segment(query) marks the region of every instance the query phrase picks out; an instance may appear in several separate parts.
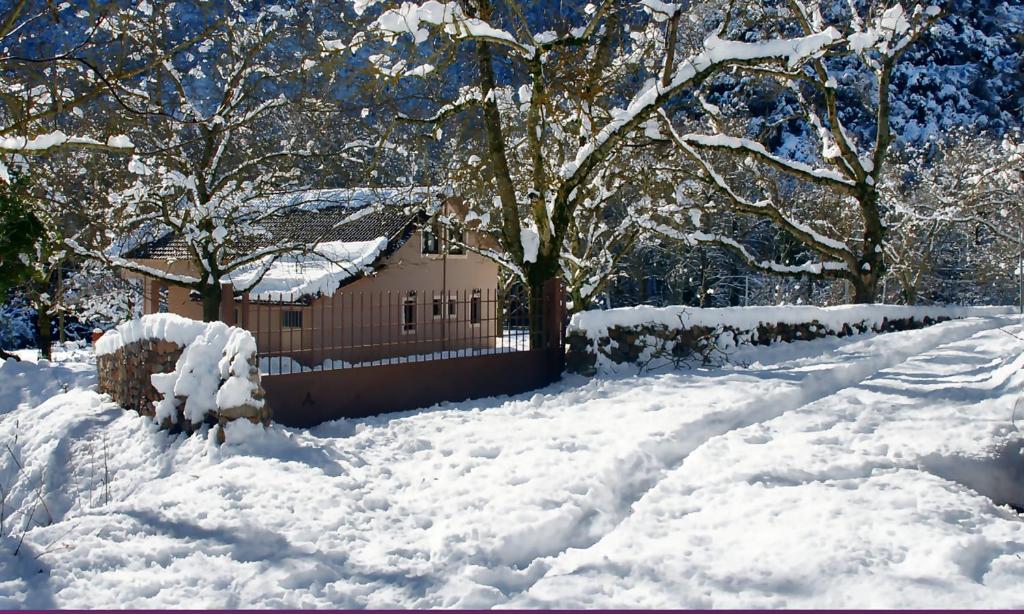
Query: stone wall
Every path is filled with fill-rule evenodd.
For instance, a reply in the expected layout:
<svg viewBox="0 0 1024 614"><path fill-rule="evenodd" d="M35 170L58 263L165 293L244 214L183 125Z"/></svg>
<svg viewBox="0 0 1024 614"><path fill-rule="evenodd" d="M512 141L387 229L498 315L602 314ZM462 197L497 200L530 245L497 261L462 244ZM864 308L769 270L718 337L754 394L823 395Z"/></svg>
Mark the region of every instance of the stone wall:
<svg viewBox="0 0 1024 614"><path fill-rule="evenodd" d="M110 395L114 401L126 409L134 410L145 416L155 417L155 407L162 399L161 393L153 386L151 376L158 373L170 373L175 371L176 365L183 352L183 347L172 341L153 339L143 339L125 344L113 352L97 356L99 391ZM219 408L208 413L204 422L194 424L185 418L180 406L174 420L165 417L160 426L171 431L192 433L204 424L223 426L226 422L241 418L247 419L254 423L269 425L272 415L269 405L265 400L258 369L254 357L250 361L250 378L256 386L255 399L264 401L261 407L246 405L238 407ZM222 442L224 431L222 427L218 435Z"/></svg>
<svg viewBox="0 0 1024 614"><path fill-rule="evenodd" d="M610 363L614 365L632 364L642 369L652 363L680 365L694 363L708 364L720 356L724 358L727 349L741 345L768 345L772 343L817 339L828 336L842 337L869 332L890 332L917 329L951 319L947 316L925 316L884 319L876 323L865 321L846 323L835 329L816 320L804 323L760 323L755 329L743 329L727 325L715 326L696 325L675 327L657 323L623 326L609 325L606 334L593 338L586 331L570 330L566 338L567 345L566 366L567 371L589 376L596 374L599 363Z"/></svg>

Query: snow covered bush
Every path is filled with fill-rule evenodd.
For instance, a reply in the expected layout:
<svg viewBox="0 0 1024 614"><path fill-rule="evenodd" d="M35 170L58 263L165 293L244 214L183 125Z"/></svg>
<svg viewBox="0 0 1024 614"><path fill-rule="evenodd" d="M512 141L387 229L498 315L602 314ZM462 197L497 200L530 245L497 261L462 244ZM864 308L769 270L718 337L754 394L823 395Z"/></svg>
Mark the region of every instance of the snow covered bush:
<svg viewBox="0 0 1024 614"><path fill-rule="evenodd" d="M694 359L706 364L739 345L758 345L873 332L889 332L920 328L946 320L977 315L992 315L1013 312L1010 307L917 307L882 305L846 305L826 308L809 306L739 307L703 309L680 306L658 308L645 306L583 312L574 315L567 330L567 370L590 376L602 370L614 370L616 365L629 364L642 371L657 366L678 366Z"/></svg>
<svg viewBox="0 0 1024 614"><path fill-rule="evenodd" d="M238 418L246 418L255 423L269 424L270 412L265 400L256 363L256 341L248 331L219 322L204 323L165 313L148 315L122 324L99 339L96 344L100 390L109 394L123 406L151 416L165 428L193 432L203 424L223 424Z"/></svg>

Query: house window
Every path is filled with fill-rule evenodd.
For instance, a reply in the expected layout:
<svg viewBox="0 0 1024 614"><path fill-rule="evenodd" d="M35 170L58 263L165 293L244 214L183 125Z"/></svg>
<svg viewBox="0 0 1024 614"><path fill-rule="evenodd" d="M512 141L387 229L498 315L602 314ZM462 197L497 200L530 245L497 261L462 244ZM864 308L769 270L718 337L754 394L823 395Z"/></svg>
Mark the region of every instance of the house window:
<svg viewBox="0 0 1024 614"><path fill-rule="evenodd" d="M463 245L464 241L464 231L453 229L448 229L448 253L452 255L461 255L465 253Z"/></svg>
<svg viewBox="0 0 1024 614"><path fill-rule="evenodd" d="M471 324L480 324L481 320L481 310L482 304L481 295L481 291L477 289L478 290L473 290L470 305L470 320Z"/></svg>
<svg viewBox="0 0 1024 614"><path fill-rule="evenodd" d="M414 333L416 329L416 292L409 292L403 300L402 311L402 333Z"/></svg>
<svg viewBox="0 0 1024 614"><path fill-rule="evenodd" d="M432 315L433 319L441 319L443 316L443 300L440 294L434 294L432 302Z"/></svg>
<svg viewBox="0 0 1024 614"><path fill-rule="evenodd" d="M449 295L448 302L448 319L456 319L458 311L457 306L457 295Z"/></svg>
<svg viewBox="0 0 1024 614"><path fill-rule="evenodd" d="M160 286L157 291L158 295L157 306L157 313L167 313L169 310L169 290L167 286Z"/></svg>
<svg viewBox="0 0 1024 614"><path fill-rule="evenodd" d="M282 328L301 328L303 323L303 311L287 310L282 312Z"/></svg>
<svg viewBox="0 0 1024 614"><path fill-rule="evenodd" d="M421 235L421 254L437 254L440 252L438 226L436 221L422 228Z"/></svg>

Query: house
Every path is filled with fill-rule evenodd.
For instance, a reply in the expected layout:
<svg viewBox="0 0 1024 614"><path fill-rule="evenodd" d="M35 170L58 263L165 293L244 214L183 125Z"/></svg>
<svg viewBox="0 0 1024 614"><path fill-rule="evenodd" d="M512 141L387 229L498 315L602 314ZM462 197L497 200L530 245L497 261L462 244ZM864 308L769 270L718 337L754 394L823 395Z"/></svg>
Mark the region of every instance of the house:
<svg viewBox="0 0 1024 614"><path fill-rule="evenodd" d="M254 332L259 349L264 372L312 368L332 368L388 359L494 348L501 334L497 263L475 252L473 248L494 248L493 239L472 229L456 236L441 220L466 218L460 199L420 193L394 200L377 191L323 190L290 195L291 203L282 207L279 201L255 204L279 212L261 222L252 250L295 241L314 246L310 252L281 257L268 266L258 282L255 278L264 271L255 266L233 272L224 294L228 301L222 308L223 319ZM126 252L124 256L152 268L176 274L196 274L184 239L170 234ZM202 304L188 288L171 285L154 277L143 278L147 313L168 311L194 319L202 319Z"/></svg>

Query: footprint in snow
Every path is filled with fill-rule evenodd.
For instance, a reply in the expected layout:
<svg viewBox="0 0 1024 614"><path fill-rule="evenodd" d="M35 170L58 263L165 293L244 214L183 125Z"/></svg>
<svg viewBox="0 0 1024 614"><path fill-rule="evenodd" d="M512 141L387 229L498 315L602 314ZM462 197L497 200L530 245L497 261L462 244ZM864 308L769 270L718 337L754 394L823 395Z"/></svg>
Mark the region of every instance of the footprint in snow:
<svg viewBox="0 0 1024 614"><path fill-rule="evenodd" d="M470 449L469 453L470 456L476 458L482 458L493 459L498 457L501 453L502 449L497 446L481 446Z"/></svg>

